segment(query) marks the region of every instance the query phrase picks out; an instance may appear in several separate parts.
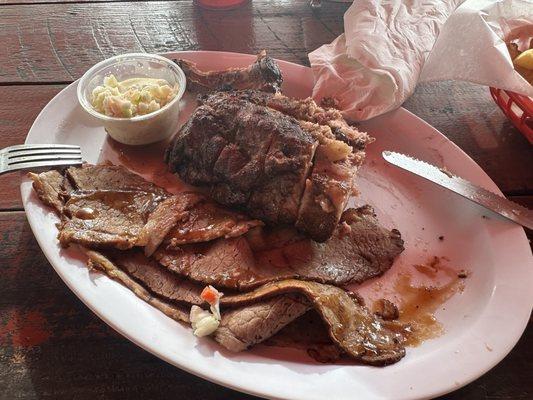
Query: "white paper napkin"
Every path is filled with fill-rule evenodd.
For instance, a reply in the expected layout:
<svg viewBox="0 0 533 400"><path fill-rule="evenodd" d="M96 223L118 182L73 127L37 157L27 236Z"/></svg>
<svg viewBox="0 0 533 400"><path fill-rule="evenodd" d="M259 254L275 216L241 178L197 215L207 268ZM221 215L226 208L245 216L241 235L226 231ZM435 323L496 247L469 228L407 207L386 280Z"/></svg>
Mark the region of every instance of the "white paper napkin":
<svg viewBox="0 0 533 400"><path fill-rule="evenodd" d="M315 78L313 97L317 100L327 97L333 97L346 118L353 120L365 120L399 107L413 92L418 81L429 81L453 79L467 81L489 86L493 86L533 96L533 87L514 70L504 39L524 38L533 35L533 1L527 0L460 0L391 0L387 1L371 0L356 0L344 15L345 33L330 44L321 47L309 54Z"/></svg>

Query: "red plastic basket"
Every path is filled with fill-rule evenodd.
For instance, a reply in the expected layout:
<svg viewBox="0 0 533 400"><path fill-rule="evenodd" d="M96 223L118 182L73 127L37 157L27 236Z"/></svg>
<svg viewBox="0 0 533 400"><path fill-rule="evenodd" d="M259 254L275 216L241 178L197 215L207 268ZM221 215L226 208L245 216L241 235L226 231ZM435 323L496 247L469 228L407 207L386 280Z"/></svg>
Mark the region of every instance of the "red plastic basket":
<svg viewBox="0 0 533 400"><path fill-rule="evenodd" d="M515 126L528 140L533 145L533 99L510 91L490 87L490 91L493 98L496 103Z"/></svg>

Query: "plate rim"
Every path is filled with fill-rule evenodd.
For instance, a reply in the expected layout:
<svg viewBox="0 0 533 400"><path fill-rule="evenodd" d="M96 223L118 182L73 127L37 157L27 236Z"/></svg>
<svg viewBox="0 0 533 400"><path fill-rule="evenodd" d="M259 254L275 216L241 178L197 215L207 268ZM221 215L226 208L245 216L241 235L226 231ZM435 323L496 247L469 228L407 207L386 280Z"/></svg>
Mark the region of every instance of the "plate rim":
<svg viewBox="0 0 533 400"><path fill-rule="evenodd" d="M34 225L35 221L31 217L27 210L27 200L23 192L23 185L28 179L23 179L21 185L21 191L24 208L29 224L41 250L60 278L75 295L94 313L109 326L126 338L138 346L166 362L196 376L211 382L245 393L264 398L299 399L297 395L293 396L286 392L287 396L275 397L268 393L260 390L255 390L246 385L218 376L213 376L193 368L184 363L178 363L154 347L145 346L110 319L105 316L77 290L67 280L50 259L49 253L43 249L48 245L42 242L43 238L36 234L38 228ZM454 152L456 152L469 163L468 168L474 168L476 173L482 177L487 188L502 194L497 185L475 161L457 145L429 123L404 108L401 107L383 115L391 115L395 113L408 119L413 119L442 139L445 144L452 147ZM449 384L447 389L429 392L424 396L405 396L399 394L398 399L413 400L433 397L452 392L468 384L482 376L507 356L522 336L528 324L529 318L523 321L520 335L510 340L508 348L501 351L491 364L482 369L478 369L458 385ZM255 59L255 55L250 54L201 50L202 51L182 51L159 53L167 57L183 56L200 53L239 58L245 60ZM79 82L79 78L58 92L43 108L35 119L25 139L25 143L27 143L33 129L40 119L44 117L48 107L68 90L72 90ZM311 68L291 62L276 59L281 66L286 65L291 68L304 69L307 74ZM523 229L521 229L521 239L527 246L527 238Z"/></svg>

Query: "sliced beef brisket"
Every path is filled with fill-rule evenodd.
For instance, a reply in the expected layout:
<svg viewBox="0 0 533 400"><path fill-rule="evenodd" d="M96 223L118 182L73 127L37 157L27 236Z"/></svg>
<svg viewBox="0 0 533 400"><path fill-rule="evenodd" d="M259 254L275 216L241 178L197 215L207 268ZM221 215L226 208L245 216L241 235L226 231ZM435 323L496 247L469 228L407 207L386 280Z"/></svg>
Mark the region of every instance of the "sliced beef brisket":
<svg viewBox="0 0 533 400"><path fill-rule="evenodd" d="M312 308L307 300L297 295L283 295L259 301L249 305L233 309L223 312L220 326L213 335L214 339L228 350L236 352L244 350L271 337L288 324Z"/></svg>
<svg viewBox="0 0 533 400"><path fill-rule="evenodd" d="M174 272L196 281L233 289L247 290L271 281L292 278L342 285L355 282L360 282L382 274L390 268L395 258L403 249L403 242L397 230L388 231L378 224L370 208L348 209L344 214L350 221L339 226L331 239L324 243L318 243L302 236L288 229L259 231L245 237L216 241L212 243L199 245L185 245L176 250L160 248L155 254L160 263Z"/></svg>
<svg viewBox="0 0 533 400"><path fill-rule="evenodd" d="M317 311L323 320L330 338L340 349L351 357L368 364L383 365L395 362L404 357L403 336L398 331L389 329L385 323L373 314L342 289L333 286L295 280L285 280L264 285L251 292L224 296L221 300L222 314L221 325L214 335L214 339L231 351L240 351L267 339L310 309L310 306ZM189 320L183 308L175 303L189 301L194 304L202 301L198 297L200 287L184 281L176 281L172 276L157 272L157 265L151 263L142 253L129 250L109 256L93 251L88 251L89 266L100 269L113 278L118 280L129 288L138 296L175 319L182 321Z"/></svg>
<svg viewBox="0 0 533 400"><path fill-rule="evenodd" d="M64 177L57 170L52 170L38 174L28 173L33 182L33 187L39 199L45 204L55 209L56 212L60 214L62 211L63 205L63 201L60 194L64 191L62 185Z"/></svg>
<svg viewBox="0 0 533 400"><path fill-rule="evenodd" d="M124 250L137 246L145 247L145 253L150 256L163 241L175 246L182 243L209 241L221 237L235 237L243 234L253 227L262 225L261 221L248 219L244 215L224 209L198 193L185 192L174 195L119 166L105 165L85 165L80 168L69 168L64 176L55 170L39 174L30 174L37 194L44 203L53 207L61 218L58 237L61 244L65 247L74 242L89 248L115 248Z"/></svg>
<svg viewBox="0 0 533 400"><path fill-rule="evenodd" d="M189 322L189 307L177 305L163 300L159 297L154 295L141 284L131 277L125 272L118 267L108 258L100 252L92 250L85 250L88 257L88 268L99 270L106 274L111 278L116 280L132 291L137 296L149 304L158 309L171 318L183 322Z"/></svg>
<svg viewBox="0 0 533 400"><path fill-rule="evenodd" d="M299 294L306 297L321 317L327 327L328 333L333 342L352 358L373 365L384 365L397 362L406 354L403 344L405 337L395 329L390 329L386 324L358 302L344 290L334 286L291 279L266 284L250 292L221 299L221 305L231 304L231 306L252 304L258 301L285 294Z"/></svg>

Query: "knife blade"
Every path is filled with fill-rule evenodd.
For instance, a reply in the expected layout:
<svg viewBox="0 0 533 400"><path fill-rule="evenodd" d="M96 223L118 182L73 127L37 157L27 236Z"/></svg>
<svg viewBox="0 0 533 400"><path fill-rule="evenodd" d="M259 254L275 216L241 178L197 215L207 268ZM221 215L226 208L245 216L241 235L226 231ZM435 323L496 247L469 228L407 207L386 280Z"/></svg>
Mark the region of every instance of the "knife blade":
<svg viewBox="0 0 533 400"><path fill-rule="evenodd" d="M533 211L526 208L490 191L480 187L462 178L452 174L444 168L439 168L433 165L404 154L391 151L383 151L382 156L388 162L396 166L428 180L454 192L504 217L529 229L533 229Z"/></svg>

